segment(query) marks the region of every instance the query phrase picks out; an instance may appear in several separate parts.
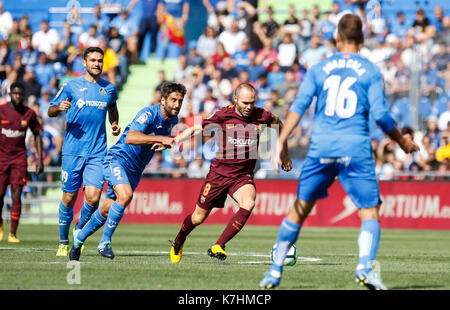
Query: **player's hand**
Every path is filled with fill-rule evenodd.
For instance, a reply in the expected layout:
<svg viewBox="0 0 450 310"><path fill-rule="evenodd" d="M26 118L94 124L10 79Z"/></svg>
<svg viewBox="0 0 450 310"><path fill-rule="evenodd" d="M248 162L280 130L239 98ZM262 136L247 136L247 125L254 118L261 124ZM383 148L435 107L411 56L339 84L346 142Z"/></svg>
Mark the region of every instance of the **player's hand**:
<svg viewBox="0 0 450 310"><path fill-rule="evenodd" d="M413 153L419 150L419 149L418 145L416 145L409 135L408 136L404 136L404 140L403 138L402 143L399 144L401 148L404 152L408 154Z"/></svg>
<svg viewBox="0 0 450 310"><path fill-rule="evenodd" d="M36 164L36 169L35 174L38 175L43 172L43 166L44 168L43 162L38 160Z"/></svg>
<svg viewBox="0 0 450 310"><path fill-rule="evenodd" d="M281 167L283 170L287 172L291 170L293 166L292 167L292 162L287 151L288 150L283 150L283 152L281 154L282 162Z"/></svg>
<svg viewBox="0 0 450 310"><path fill-rule="evenodd" d="M282 159L281 161L281 157L283 150L283 145L278 142L276 145L275 153L274 155L273 162L276 173L279 173L279 166L283 164Z"/></svg>
<svg viewBox="0 0 450 310"><path fill-rule="evenodd" d="M59 104L59 110L62 111L66 111L71 108L71 103L69 99L70 98L67 98Z"/></svg>
<svg viewBox="0 0 450 310"><path fill-rule="evenodd" d="M158 151L163 151L171 147L164 145L160 143L154 143L151 148L151 150Z"/></svg>
<svg viewBox="0 0 450 310"><path fill-rule="evenodd" d="M117 124L115 124L111 126L112 130L112 134L115 136L118 136L119 135L121 131L121 127Z"/></svg>

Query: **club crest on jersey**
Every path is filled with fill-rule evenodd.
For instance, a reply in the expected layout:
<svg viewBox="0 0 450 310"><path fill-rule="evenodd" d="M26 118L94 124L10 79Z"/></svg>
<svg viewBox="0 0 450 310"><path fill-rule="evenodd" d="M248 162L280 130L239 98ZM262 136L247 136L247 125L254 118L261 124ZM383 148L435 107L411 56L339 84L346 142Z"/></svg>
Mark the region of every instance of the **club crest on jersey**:
<svg viewBox="0 0 450 310"><path fill-rule="evenodd" d="M28 123L27 120L22 120L21 122L21 126L24 127L26 127Z"/></svg>
<svg viewBox="0 0 450 310"><path fill-rule="evenodd" d="M100 88L100 94L104 96L108 95L107 94L107 92L105 88Z"/></svg>

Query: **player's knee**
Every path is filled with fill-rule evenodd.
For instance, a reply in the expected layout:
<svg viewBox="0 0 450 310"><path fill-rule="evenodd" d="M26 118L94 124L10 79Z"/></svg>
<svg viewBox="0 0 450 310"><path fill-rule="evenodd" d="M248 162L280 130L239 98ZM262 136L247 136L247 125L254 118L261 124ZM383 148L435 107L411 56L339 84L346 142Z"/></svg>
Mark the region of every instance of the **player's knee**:
<svg viewBox="0 0 450 310"><path fill-rule="evenodd" d="M86 201L89 205L94 207L98 206L99 200L99 199L91 197L87 197L86 195Z"/></svg>
<svg viewBox="0 0 450 310"><path fill-rule="evenodd" d="M207 214L200 213L196 212L194 212L191 217L191 220L194 225L199 225L203 223L206 219L207 218Z"/></svg>
<svg viewBox="0 0 450 310"><path fill-rule="evenodd" d="M255 206L255 201L253 200L248 200L244 201L241 205L240 203L240 207L246 210L251 211L252 211Z"/></svg>
<svg viewBox="0 0 450 310"><path fill-rule="evenodd" d="M117 197L117 202L121 205L125 207L130 203L133 198L133 192L131 191L126 191L119 195Z"/></svg>

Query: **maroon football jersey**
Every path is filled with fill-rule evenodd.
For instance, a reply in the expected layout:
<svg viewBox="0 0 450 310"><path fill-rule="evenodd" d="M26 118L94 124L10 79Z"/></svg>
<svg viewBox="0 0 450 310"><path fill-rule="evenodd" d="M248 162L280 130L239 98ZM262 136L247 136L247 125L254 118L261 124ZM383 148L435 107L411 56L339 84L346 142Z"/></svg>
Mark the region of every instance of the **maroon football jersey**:
<svg viewBox="0 0 450 310"><path fill-rule="evenodd" d="M205 135L210 135L214 130L218 145L218 150L216 153L216 158L211 162L211 167L215 172L224 176L231 177L241 174L246 174L253 175L253 171L255 167L258 156L258 147L260 134L266 127L273 123L275 119L273 113L261 108L255 107L253 112L248 119L236 113L235 109L235 105L230 105L219 110L214 114L208 118L203 120L202 125Z"/></svg>
<svg viewBox="0 0 450 310"><path fill-rule="evenodd" d="M34 134L39 133L42 129L40 124L34 111L26 106L22 106L18 111L14 110L11 103L7 102L0 105L0 164L13 162L22 163L26 163L27 155L27 151L25 142L26 132L29 127Z"/></svg>

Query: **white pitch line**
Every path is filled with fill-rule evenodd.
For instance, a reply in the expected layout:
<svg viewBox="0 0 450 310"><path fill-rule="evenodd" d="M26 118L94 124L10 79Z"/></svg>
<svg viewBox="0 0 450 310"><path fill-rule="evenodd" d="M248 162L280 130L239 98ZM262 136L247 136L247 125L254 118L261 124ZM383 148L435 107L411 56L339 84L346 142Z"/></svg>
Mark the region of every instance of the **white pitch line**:
<svg viewBox="0 0 450 310"><path fill-rule="evenodd" d="M55 251L55 249L45 248L29 248L7 247L0 247L0 250L5 250L26 252L45 251ZM151 251L133 250L129 251L119 250L114 252L118 254L162 254L167 255L171 252L167 251ZM236 252L234 253L232 252L228 255L239 257L258 257L269 258L272 256L268 254L254 253ZM298 256L298 261L313 262L320 261L323 259L318 258L314 258L302 257ZM203 255L207 252L184 252L184 254L193 255ZM96 250L87 250L86 248L85 252L96 252ZM264 261L258 262L255 263L267 263ZM45 264L51 263L50 261ZM252 263L251 261L246 263ZM59 262L53 262L56 263L61 263Z"/></svg>

